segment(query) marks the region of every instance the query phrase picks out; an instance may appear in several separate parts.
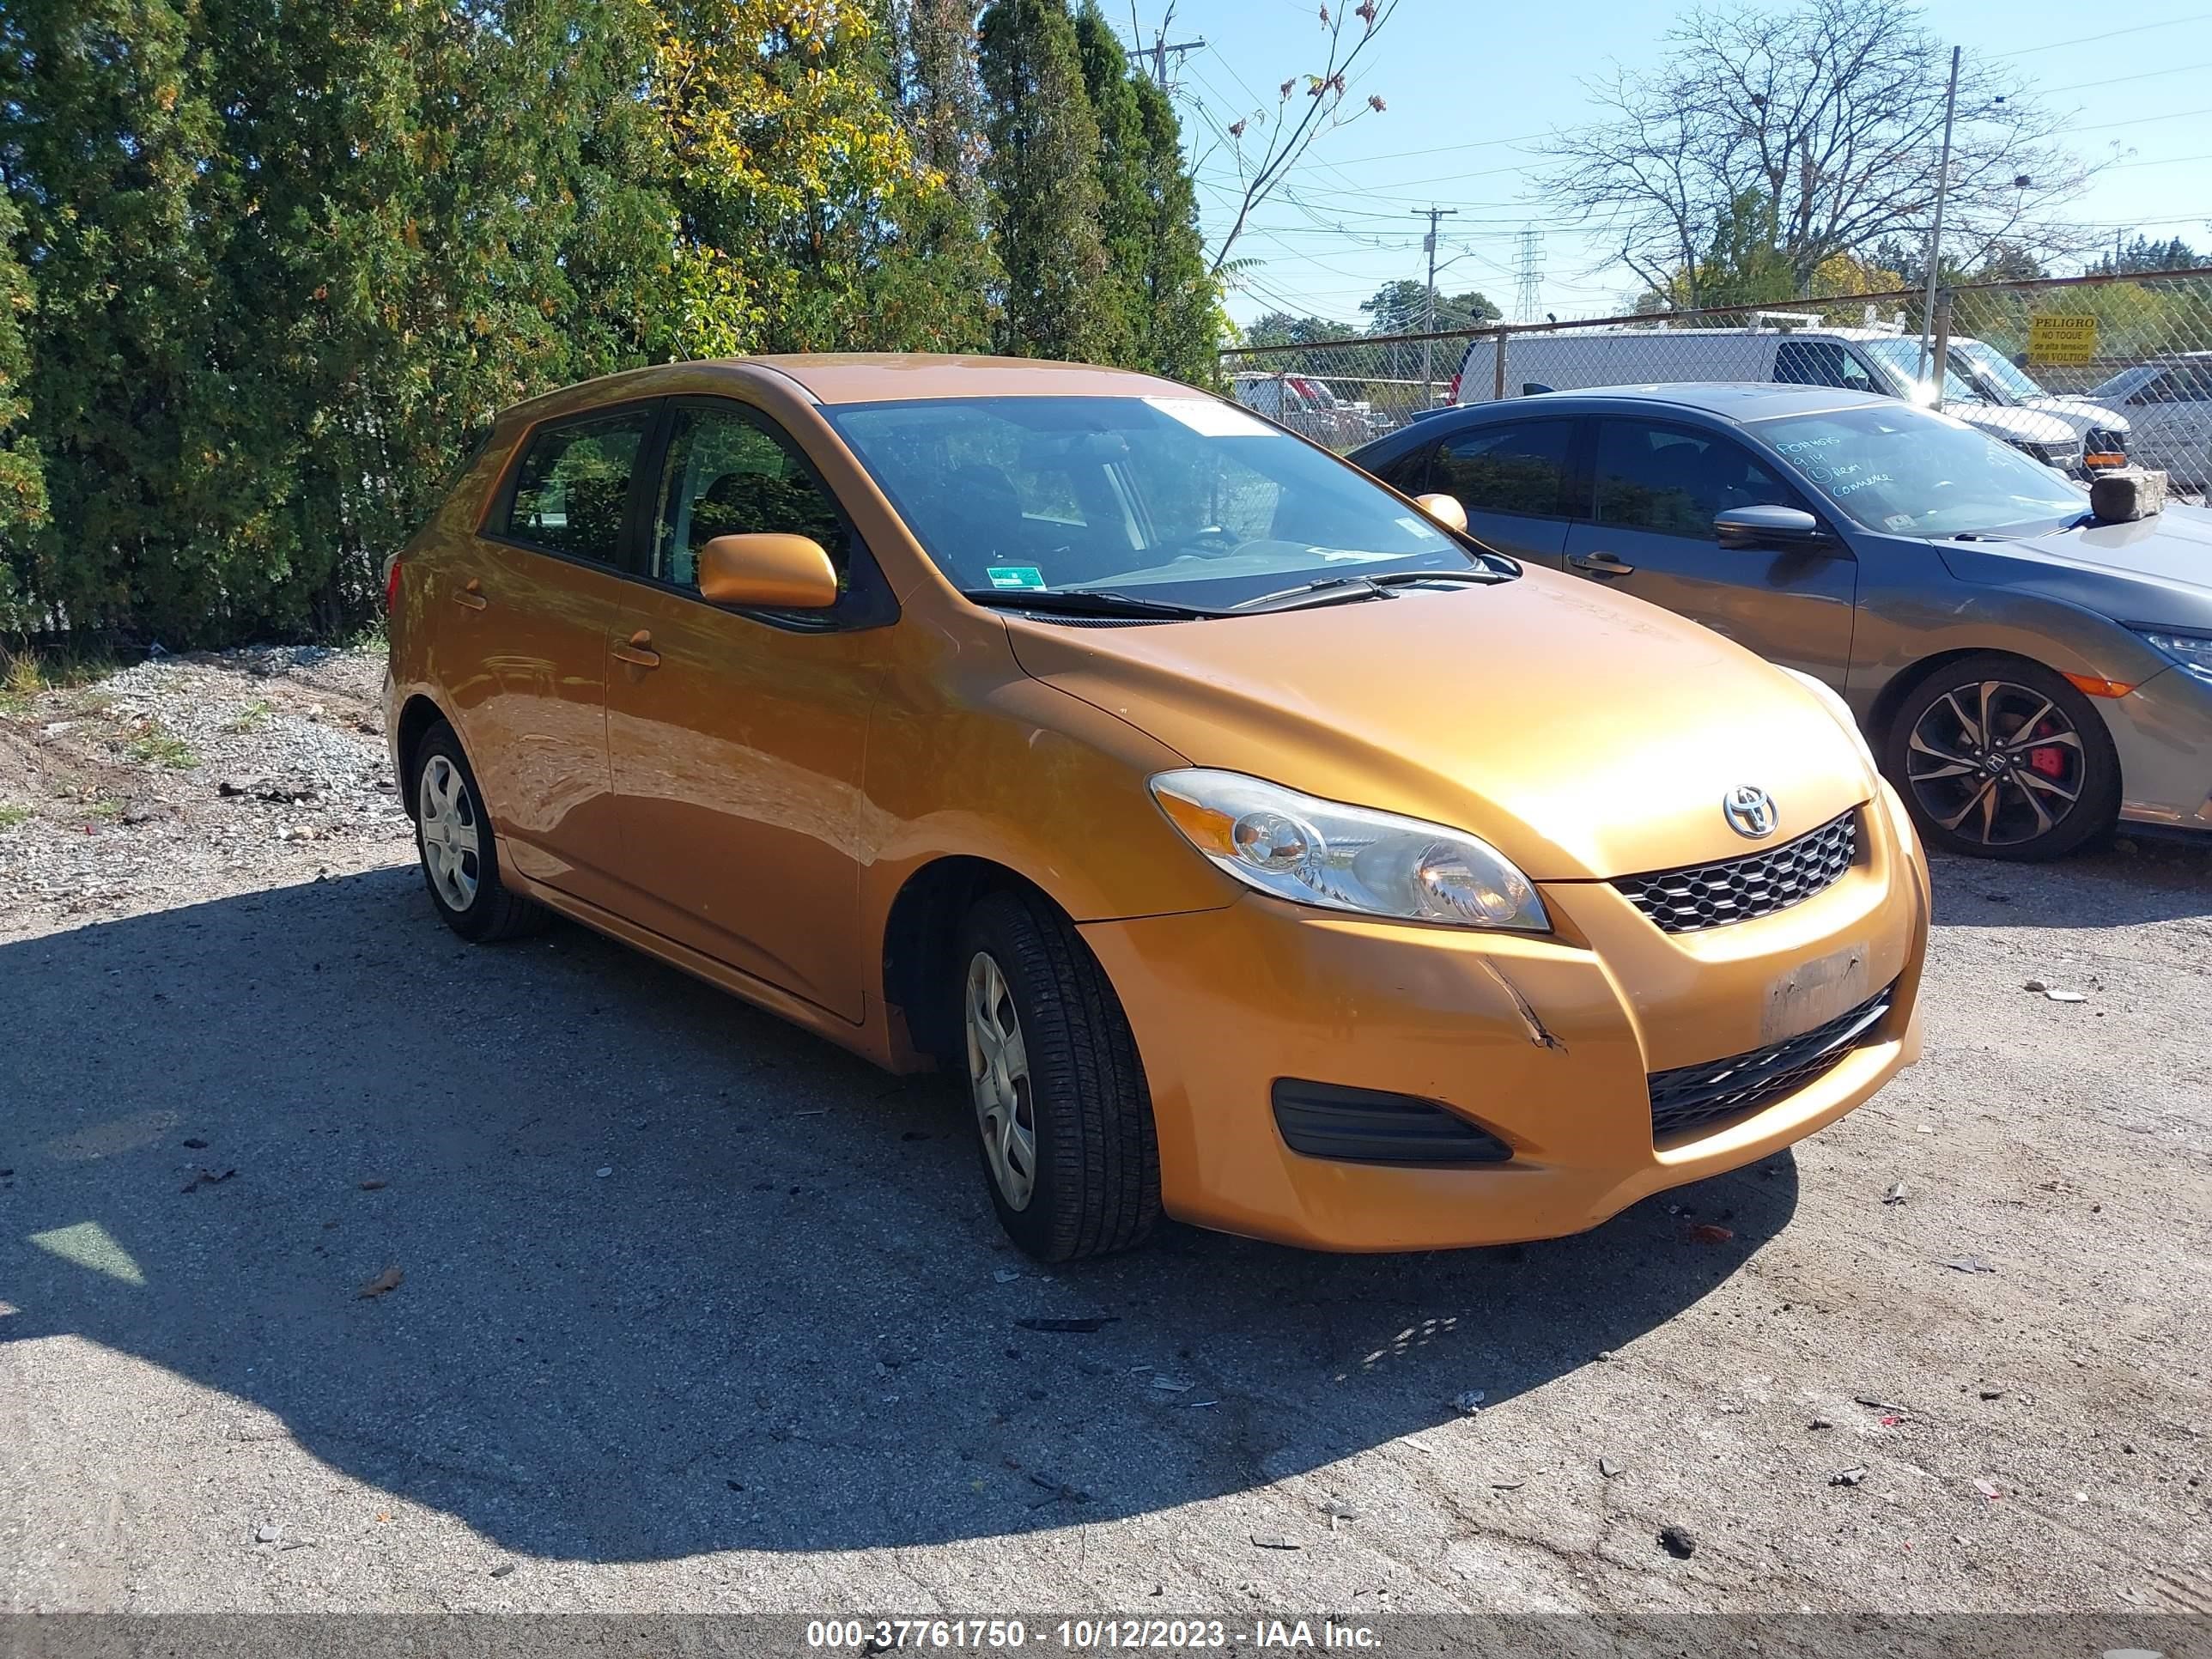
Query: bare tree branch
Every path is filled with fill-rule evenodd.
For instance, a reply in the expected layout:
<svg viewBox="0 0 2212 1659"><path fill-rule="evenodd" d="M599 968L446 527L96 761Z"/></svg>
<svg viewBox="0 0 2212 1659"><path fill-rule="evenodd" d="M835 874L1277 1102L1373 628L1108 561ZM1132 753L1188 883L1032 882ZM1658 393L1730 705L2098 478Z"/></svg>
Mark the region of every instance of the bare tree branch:
<svg viewBox="0 0 2212 1659"><path fill-rule="evenodd" d="M1377 33L1396 9L1400 0L1338 0L1335 11L1323 0L1317 11L1328 42L1325 60L1319 73L1292 76L1282 82L1273 118L1265 110L1250 111L1222 125L1234 144L1239 179L1239 200L1232 222L1212 253L1212 273L1219 274L1256 209L1281 185L1322 133L1346 125L1365 112L1381 112L1385 106L1380 96L1371 96L1346 112L1348 76ZM1246 152L1243 139L1255 124L1264 128L1267 142L1255 156ZM1347 20L1357 20L1359 28L1347 40Z"/></svg>
<svg viewBox="0 0 2212 1659"><path fill-rule="evenodd" d="M1643 276L1661 269L1686 301L1698 303L1711 251L1728 231L1754 224L1798 295L1809 293L1821 263L1895 237L1923 239L1934 211L1949 50L1927 30L1914 0L1814 0L1785 8L1753 3L1692 9L1668 34L1671 52L1653 73L1632 75L1618 69L1588 87L1601 116L1586 129L1557 131L1544 148L1554 164L1543 185L1547 204L1605 230L1623 244L1622 262ZM2073 154L2065 142L2068 116L2040 104L2015 72L1969 61L1961 70L1946 214L1947 236L1980 259L1999 246L2033 256L2078 252L2083 240L2058 215L2100 170Z"/></svg>

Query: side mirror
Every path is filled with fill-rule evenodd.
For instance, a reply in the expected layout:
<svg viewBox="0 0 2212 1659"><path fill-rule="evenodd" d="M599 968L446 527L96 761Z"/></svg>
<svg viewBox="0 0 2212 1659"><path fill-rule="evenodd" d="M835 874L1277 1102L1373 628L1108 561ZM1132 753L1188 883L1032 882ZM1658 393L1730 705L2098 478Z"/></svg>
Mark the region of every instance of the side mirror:
<svg viewBox="0 0 2212 1659"><path fill-rule="evenodd" d="M723 535L711 539L699 550L696 575L700 595L711 603L732 606L802 610L824 609L835 605L839 596L838 580L829 556L820 544L810 538L792 534L766 532Z"/></svg>
<svg viewBox="0 0 2212 1659"><path fill-rule="evenodd" d="M1809 511L1775 505L1753 505L1723 510L1712 522L1717 540L1723 548L1814 551L1833 548L1837 541Z"/></svg>
<svg viewBox="0 0 2212 1659"><path fill-rule="evenodd" d="M1454 495L1443 493L1427 493L1415 498L1415 504L1429 516L1450 529L1463 534L1468 532L1468 521L1464 508Z"/></svg>

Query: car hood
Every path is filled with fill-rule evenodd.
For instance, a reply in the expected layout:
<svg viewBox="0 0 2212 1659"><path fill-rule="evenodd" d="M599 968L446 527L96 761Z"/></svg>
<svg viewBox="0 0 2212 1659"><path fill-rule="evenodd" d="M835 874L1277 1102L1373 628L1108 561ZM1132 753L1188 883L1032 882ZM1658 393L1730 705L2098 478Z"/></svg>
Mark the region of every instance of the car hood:
<svg viewBox="0 0 2212 1659"><path fill-rule="evenodd" d="M2078 398L2062 396L2048 396L2031 400L2025 407L2051 413L2063 419L2085 421L2094 427L2123 434L2130 433L2132 428L2127 417L2107 407Z"/></svg>
<svg viewBox="0 0 2212 1659"><path fill-rule="evenodd" d="M1804 833L1871 797L1875 784L1853 738L1806 687L1719 635L1646 604L1547 571L1497 586L1401 591L1397 598L1227 619L1141 626L1074 627L1008 616L1014 652L1024 672L1121 717L1199 765L1253 774L1319 796L1442 822L1482 836L1538 880L1606 878L1741 855L1753 849L1722 817L1723 796L1740 785L1763 787L1778 803L1780 822L1769 846Z"/></svg>
<svg viewBox="0 0 2212 1659"><path fill-rule="evenodd" d="M2079 438L2076 428L2054 414L2023 407L1953 402L1946 405L1944 412L2006 441L2063 447Z"/></svg>
<svg viewBox="0 0 2212 1659"><path fill-rule="evenodd" d="M2212 511L2175 503L2156 515L2133 523L2095 525L2005 541L1944 542L1937 544L1944 566L1960 581L2044 593L2123 621L2155 623L2189 628L2212 626Z"/></svg>

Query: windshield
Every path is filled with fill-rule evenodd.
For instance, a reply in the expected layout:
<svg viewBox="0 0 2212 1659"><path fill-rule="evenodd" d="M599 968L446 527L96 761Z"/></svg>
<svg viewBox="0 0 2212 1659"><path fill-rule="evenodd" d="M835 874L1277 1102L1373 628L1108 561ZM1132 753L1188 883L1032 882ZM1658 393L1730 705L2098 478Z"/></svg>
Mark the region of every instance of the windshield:
<svg viewBox="0 0 2212 1659"><path fill-rule="evenodd" d="M1920 405L1933 403L1932 394L1918 340L1900 336L1856 341L1856 344L1889 379L1893 393ZM1947 363L1944 381L1944 400L1980 404L1989 401L1958 370Z"/></svg>
<svg viewBox="0 0 2212 1659"><path fill-rule="evenodd" d="M1237 408L1194 393L1182 397L1021 397L906 401L829 408L824 411L941 570L963 592L1104 590L1217 610L1322 577L1417 571L1512 571L1503 559L1483 560L1355 469Z"/></svg>
<svg viewBox="0 0 2212 1659"><path fill-rule="evenodd" d="M1856 522L1871 530L1920 537L2033 533L2075 521L2087 508L2087 493L2011 447L1949 417L1906 406L1862 406L1817 415L1778 417L1753 423L1753 429L1789 464Z"/></svg>
<svg viewBox="0 0 2212 1659"><path fill-rule="evenodd" d="M1978 341L1962 342L1954 341L1949 349L1953 354L1964 357L1975 379L1992 381L2011 398L2020 400L2044 398L2047 394L2042 386L1996 349Z"/></svg>

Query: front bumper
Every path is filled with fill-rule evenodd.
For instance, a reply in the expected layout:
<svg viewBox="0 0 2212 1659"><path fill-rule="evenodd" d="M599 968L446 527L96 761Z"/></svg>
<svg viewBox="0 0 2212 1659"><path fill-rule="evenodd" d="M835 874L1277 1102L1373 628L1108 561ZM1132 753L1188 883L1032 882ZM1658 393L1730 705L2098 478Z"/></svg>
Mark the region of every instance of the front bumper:
<svg viewBox="0 0 2212 1659"><path fill-rule="evenodd" d="M2120 764L2123 820L2199 831L2212 831L2212 687L2176 665L2161 672L2123 697L2094 701L2115 745Z"/></svg>
<svg viewBox="0 0 2212 1659"><path fill-rule="evenodd" d="M1340 917L1251 895L1219 911L1086 924L1081 929L1121 994L1145 1065L1159 1137L1164 1207L1195 1224L1313 1249L1390 1251L1499 1243L1579 1232L1650 1194L1756 1161L1832 1121L1869 1097L1919 1053L1916 996L1927 939L1929 890L1917 842L1887 787L1863 809L1862 854L1847 875L1810 900L1758 920L1686 934L1664 934L1607 883L1546 884L1559 934L1540 939ZM1344 1162L1291 1152L1273 1120L1272 1085L1285 1078L1419 1097L1469 1117L1512 1147L1510 1161L1458 1168ZM1647 1076L1772 1045L1893 984L1890 1013L1833 1067L1749 1114L1655 1141ZM1825 1002L1792 1000L1808 985Z"/></svg>

